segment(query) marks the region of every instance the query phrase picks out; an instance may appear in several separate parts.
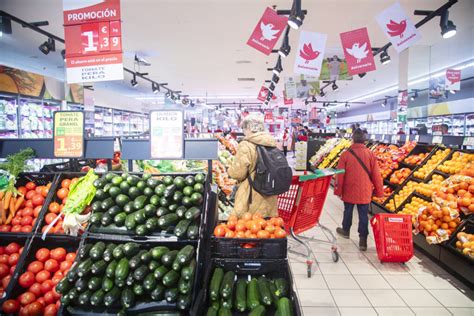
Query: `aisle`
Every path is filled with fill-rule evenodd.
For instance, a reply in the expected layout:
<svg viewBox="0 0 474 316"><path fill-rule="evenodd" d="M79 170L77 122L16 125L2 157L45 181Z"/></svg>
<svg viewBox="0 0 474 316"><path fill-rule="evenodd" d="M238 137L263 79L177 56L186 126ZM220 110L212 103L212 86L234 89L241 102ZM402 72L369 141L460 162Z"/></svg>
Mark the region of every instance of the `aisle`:
<svg viewBox="0 0 474 316"><path fill-rule="evenodd" d="M431 316L444 315L474 315L474 293L461 284L454 278L421 253L415 251L415 256L405 265L385 263L381 264L377 257L374 241L370 234L367 253L358 251L357 216L356 210L350 239L337 238L341 259L336 264L332 260L329 245L313 242L312 247L319 263L313 266L313 275L309 280L306 275L306 269L305 258L290 253L289 257L299 297L305 316L322 315L427 315ZM332 192L332 187L327 198L321 219L321 223L334 231L342 220L343 204ZM326 238L321 229L315 228L305 235L319 238Z"/></svg>

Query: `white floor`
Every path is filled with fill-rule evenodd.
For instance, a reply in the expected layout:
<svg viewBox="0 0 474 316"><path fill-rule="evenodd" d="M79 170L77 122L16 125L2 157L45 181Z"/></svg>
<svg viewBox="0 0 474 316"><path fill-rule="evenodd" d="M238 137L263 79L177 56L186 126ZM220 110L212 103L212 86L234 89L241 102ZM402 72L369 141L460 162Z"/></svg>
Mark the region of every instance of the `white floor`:
<svg viewBox="0 0 474 316"><path fill-rule="evenodd" d="M407 264L387 263L381 264L377 257L374 241L370 234L368 244L368 249L365 253L358 250L357 213L354 209L354 220L350 239L338 238L338 246L341 259L337 263L333 262L329 245L318 242L312 242L312 247L318 262L313 265L312 278L306 276L306 258L289 253L289 258L299 299L305 316L320 315L425 315L429 316L446 315L466 315L474 316L474 293L425 256L415 250L415 256ZM334 232L342 221L343 203L330 190L320 222ZM327 239L325 233L319 228L313 228L304 235Z"/></svg>

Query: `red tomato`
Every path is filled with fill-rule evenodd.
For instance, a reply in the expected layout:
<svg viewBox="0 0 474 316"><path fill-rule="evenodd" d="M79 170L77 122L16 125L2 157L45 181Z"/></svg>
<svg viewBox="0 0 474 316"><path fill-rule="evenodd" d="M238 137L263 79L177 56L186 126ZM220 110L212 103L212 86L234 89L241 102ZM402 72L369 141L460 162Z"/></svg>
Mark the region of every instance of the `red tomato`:
<svg viewBox="0 0 474 316"><path fill-rule="evenodd" d="M42 283L41 284L41 290L42 294L44 294L52 290L54 286L52 280L47 280Z"/></svg>
<svg viewBox="0 0 474 316"><path fill-rule="evenodd" d="M28 291L20 295L19 299L21 304L22 305L24 306L29 304L35 301L36 300L36 296L32 293Z"/></svg>
<svg viewBox="0 0 474 316"><path fill-rule="evenodd" d="M39 272L44 269L44 264L42 262L38 261L32 261L28 266L27 271L29 271L35 274Z"/></svg>
<svg viewBox="0 0 474 316"><path fill-rule="evenodd" d="M52 281L54 285L57 285L63 278L63 276L55 275L54 277L53 275Z"/></svg>
<svg viewBox="0 0 474 316"><path fill-rule="evenodd" d="M17 215L15 215L15 216L12 220L11 224L14 226L22 224L21 223L21 217Z"/></svg>
<svg viewBox="0 0 474 316"><path fill-rule="evenodd" d="M73 263L76 257L76 253L72 252L70 254L69 252L66 256L66 261L68 261L72 263L72 261Z"/></svg>
<svg viewBox="0 0 474 316"><path fill-rule="evenodd" d="M24 249L24 247L21 247L19 251L20 256L21 255Z"/></svg>
<svg viewBox="0 0 474 316"><path fill-rule="evenodd" d="M68 196L69 192L69 190L65 188L62 188L57 191L57 197L62 200Z"/></svg>
<svg viewBox="0 0 474 316"><path fill-rule="evenodd" d="M71 179L71 181L70 185L73 185L78 182L79 178L75 177L76 178Z"/></svg>
<svg viewBox="0 0 474 316"><path fill-rule="evenodd" d="M33 219L33 217L31 216L24 216L21 220L20 224L23 226L32 225Z"/></svg>
<svg viewBox="0 0 474 316"><path fill-rule="evenodd" d="M58 307L57 309L56 304L50 304L45 308L44 312L44 316L56 316L58 311Z"/></svg>
<svg viewBox="0 0 474 316"><path fill-rule="evenodd" d="M37 250L36 255L36 259L44 263L45 262L50 258L50 253L49 249L45 248L40 248L42 249Z"/></svg>
<svg viewBox="0 0 474 316"><path fill-rule="evenodd" d="M51 202L48 208L48 209L51 213L58 214L59 214L60 208L60 204L56 202Z"/></svg>
<svg viewBox="0 0 474 316"><path fill-rule="evenodd" d="M11 228L11 232L16 232L14 233L21 232L22 226L20 225L16 225Z"/></svg>
<svg viewBox="0 0 474 316"><path fill-rule="evenodd" d="M61 183L61 187L64 188L69 189L71 182L71 180L69 179L64 179Z"/></svg>
<svg viewBox="0 0 474 316"><path fill-rule="evenodd" d="M50 272L46 270L43 270L38 273L37 273L35 278L37 282L42 283L47 280L51 278L51 274Z"/></svg>
<svg viewBox="0 0 474 316"><path fill-rule="evenodd" d="M11 226L9 225L0 225L0 232L10 232L11 228Z"/></svg>
<svg viewBox="0 0 474 316"><path fill-rule="evenodd" d="M46 261L44 266L45 270L46 270L52 273L57 272L55 271L59 270L59 264L57 260L53 259L50 259Z"/></svg>
<svg viewBox="0 0 474 316"><path fill-rule="evenodd" d="M51 258L56 260L59 261L64 261L66 257L67 254L65 249L60 247L59 248L53 249L50 254Z"/></svg>
<svg viewBox="0 0 474 316"><path fill-rule="evenodd" d="M9 266L13 266L16 265L19 259L19 253L14 253L10 255L8 261Z"/></svg>
<svg viewBox="0 0 474 316"><path fill-rule="evenodd" d="M34 207L33 204L32 200L30 199L25 202L25 207L29 207L32 208Z"/></svg>
<svg viewBox="0 0 474 316"><path fill-rule="evenodd" d="M20 277L18 283L19 281L20 286L21 286L24 288L28 288L32 286L35 282L35 276L32 272L28 271L26 272L24 272Z"/></svg>
<svg viewBox="0 0 474 316"><path fill-rule="evenodd" d="M5 252L5 247L4 246L0 246L0 255L3 255Z"/></svg>
<svg viewBox="0 0 474 316"><path fill-rule="evenodd" d="M30 181L31 182L26 183L25 187L26 187L27 190L35 190L36 186L36 184L35 183Z"/></svg>
<svg viewBox="0 0 474 316"><path fill-rule="evenodd" d="M42 316L44 313L45 304L41 302L45 300L40 298L37 302L34 302L28 305L27 307L28 315L31 316Z"/></svg>
<svg viewBox="0 0 474 316"><path fill-rule="evenodd" d="M43 195L43 198L46 198L48 194L49 190L48 187L44 186L44 188L43 186L40 193L42 197Z"/></svg>
<svg viewBox="0 0 474 316"><path fill-rule="evenodd" d="M32 293L37 297L39 297L43 294L41 290L41 284L39 283L35 283L27 290Z"/></svg>
<svg viewBox="0 0 474 316"><path fill-rule="evenodd" d="M10 281L12 276L10 275L6 275L8 276L3 277L1 281L2 288L6 289Z"/></svg>
<svg viewBox="0 0 474 316"><path fill-rule="evenodd" d="M64 272L67 272L70 268L72 266L72 262L68 261L65 261L61 262L60 266L60 270Z"/></svg>
<svg viewBox="0 0 474 316"><path fill-rule="evenodd" d="M20 304L17 300L11 299L9 299L2 304L2 311L6 313L7 314L13 314L18 312L20 308Z"/></svg>
<svg viewBox="0 0 474 316"><path fill-rule="evenodd" d="M30 225L26 225L27 226L24 226L21 228L21 232L26 233L28 233L32 231L32 226Z"/></svg>
<svg viewBox="0 0 474 316"><path fill-rule="evenodd" d="M28 191L26 187L25 186L21 186L17 188L17 190L21 195L25 195L27 192Z"/></svg>
<svg viewBox="0 0 474 316"><path fill-rule="evenodd" d="M24 208L22 212L22 216L32 216L32 217L34 216L34 212L33 208L27 207L28 208Z"/></svg>
<svg viewBox="0 0 474 316"><path fill-rule="evenodd" d="M41 194L37 194L33 196L32 201L34 206L39 206L43 204L44 202L44 198Z"/></svg>
<svg viewBox="0 0 474 316"><path fill-rule="evenodd" d="M26 200L32 200L32 199L37 193L33 190L30 191L29 190L25 196Z"/></svg>
<svg viewBox="0 0 474 316"><path fill-rule="evenodd" d="M16 265L14 265L10 267L10 273L12 276L16 268Z"/></svg>
<svg viewBox="0 0 474 316"><path fill-rule="evenodd" d="M4 278L5 276L9 275L9 266L8 266L4 263L0 263L0 279Z"/></svg>
<svg viewBox="0 0 474 316"><path fill-rule="evenodd" d="M45 304L47 305L55 303L56 301L54 294L52 291L48 291L48 292L44 294L44 296Z"/></svg>
<svg viewBox="0 0 474 316"><path fill-rule="evenodd" d="M55 213L48 213L45 217L45 221L47 225L51 224L57 216Z"/></svg>
<svg viewBox="0 0 474 316"><path fill-rule="evenodd" d="M13 254L14 253L18 253L20 248L20 245L18 243L14 242L10 243L5 247L5 253L9 255Z"/></svg>
<svg viewBox="0 0 474 316"><path fill-rule="evenodd" d="M8 264L8 262L9 256L6 254L2 254L4 255L0 255L0 263L7 264Z"/></svg>
<svg viewBox="0 0 474 316"><path fill-rule="evenodd" d="M59 270L55 272L53 276L58 276L63 277L64 275L63 271Z"/></svg>
<svg viewBox="0 0 474 316"><path fill-rule="evenodd" d="M56 300L58 300L61 296L62 295L57 292L55 287L53 287L52 291Z"/></svg>

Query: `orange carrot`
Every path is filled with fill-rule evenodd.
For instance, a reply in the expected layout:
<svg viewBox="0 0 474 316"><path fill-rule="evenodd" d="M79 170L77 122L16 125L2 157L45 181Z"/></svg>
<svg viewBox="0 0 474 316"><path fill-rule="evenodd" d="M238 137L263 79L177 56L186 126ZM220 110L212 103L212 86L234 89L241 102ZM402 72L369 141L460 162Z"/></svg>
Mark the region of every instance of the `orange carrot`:
<svg viewBox="0 0 474 316"><path fill-rule="evenodd" d="M11 196L12 198L12 193L11 191L7 191L5 195L5 197L3 203L3 207L4 211L8 210L10 204Z"/></svg>
<svg viewBox="0 0 474 316"><path fill-rule="evenodd" d="M10 212L8 213L13 214L15 213L15 208L16 198L14 197L13 196L10 200L9 210Z"/></svg>
<svg viewBox="0 0 474 316"><path fill-rule="evenodd" d="M6 225L10 224L12 220L13 216L11 212L6 219L5 224Z"/></svg>
<svg viewBox="0 0 474 316"><path fill-rule="evenodd" d="M2 200L2 203L0 203L0 224L2 224L6 221L6 217L5 212L3 205L4 205Z"/></svg>
<svg viewBox="0 0 474 316"><path fill-rule="evenodd" d="M0 191L0 200L2 200L4 196L5 192L6 191Z"/></svg>
<svg viewBox="0 0 474 316"><path fill-rule="evenodd" d="M15 214L21 206L24 201L24 197L23 196L19 196L15 204L13 215L15 215Z"/></svg>

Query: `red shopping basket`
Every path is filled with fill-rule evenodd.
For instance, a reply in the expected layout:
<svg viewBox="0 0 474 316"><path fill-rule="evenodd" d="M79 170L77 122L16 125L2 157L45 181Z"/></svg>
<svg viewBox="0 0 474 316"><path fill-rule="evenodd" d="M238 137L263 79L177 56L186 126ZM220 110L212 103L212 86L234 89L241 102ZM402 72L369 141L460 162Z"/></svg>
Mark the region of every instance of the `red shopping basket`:
<svg viewBox="0 0 474 316"><path fill-rule="evenodd" d="M371 221L378 257L381 262L408 262L414 255L412 235L412 224L411 215L393 214L376 214Z"/></svg>

